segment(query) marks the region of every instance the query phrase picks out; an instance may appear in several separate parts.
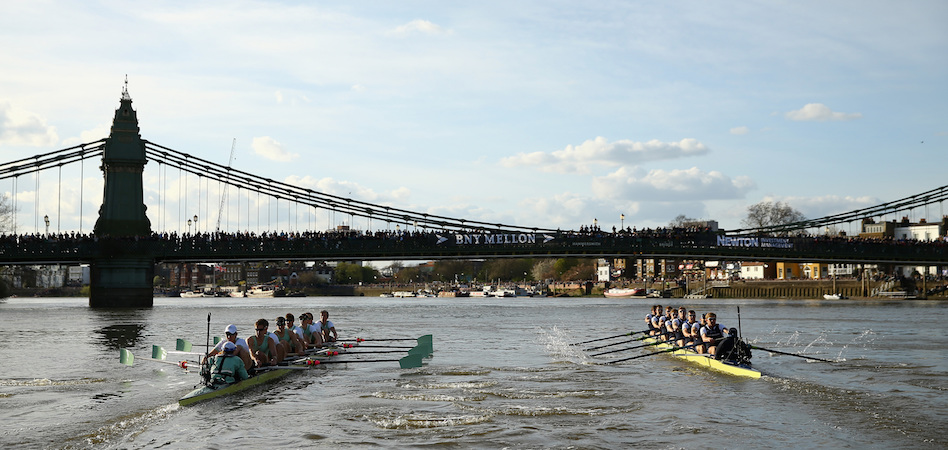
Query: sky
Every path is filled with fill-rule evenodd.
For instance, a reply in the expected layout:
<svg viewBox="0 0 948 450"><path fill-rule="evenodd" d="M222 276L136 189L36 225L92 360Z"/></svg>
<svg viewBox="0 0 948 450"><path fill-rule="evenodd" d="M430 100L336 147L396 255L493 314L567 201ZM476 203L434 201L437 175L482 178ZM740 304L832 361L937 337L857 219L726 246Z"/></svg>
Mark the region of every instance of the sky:
<svg viewBox="0 0 948 450"><path fill-rule="evenodd" d="M595 222L600 226L664 227L678 215L717 222L725 229L739 228L750 204L780 200L812 218L879 204L946 185L944 161L948 142L948 1L834 1L649 2L641 1L317 2L303 1L51 1L3 2L0 14L0 163L106 138L126 78L144 140L265 177L332 194L429 214L531 227L574 229ZM0 183L0 192L16 196L18 231L42 230L42 216L51 216L54 230L91 230L101 198L102 182L97 162ZM198 193L202 182L150 165L145 168L146 201L153 228L186 230L185 218L200 215L200 229L212 229L217 218L241 228L301 227L299 220L261 224L257 201L217 209L215 194ZM349 217L318 213L302 221L319 230L348 222ZM911 213L913 220L943 216L942 205ZM355 220L354 228L381 227Z"/></svg>

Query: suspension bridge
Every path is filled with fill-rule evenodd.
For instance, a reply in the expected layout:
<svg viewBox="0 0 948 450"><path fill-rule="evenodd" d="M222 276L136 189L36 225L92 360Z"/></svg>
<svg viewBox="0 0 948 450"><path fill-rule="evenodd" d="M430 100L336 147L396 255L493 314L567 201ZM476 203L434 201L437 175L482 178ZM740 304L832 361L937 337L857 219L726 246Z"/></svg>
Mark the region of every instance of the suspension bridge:
<svg viewBox="0 0 948 450"><path fill-rule="evenodd" d="M913 264L934 266L948 264L944 241L903 241L798 235L802 232L872 219L880 221L922 208L939 207L948 195L948 185L873 207L825 217L763 228L734 230L724 234L703 230L669 229L638 231L565 230L496 223L417 212L324 193L267 178L209 161L142 139L136 112L125 86L107 139L0 164L0 181L11 182L9 233L0 237L0 264L89 264L91 268L90 307L133 307L152 306L155 263L183 261L202 262L287 260L336 260L463 259L510 257L631 257ZM86 192L85 161L96 161L103 176L100 184ZM158 189L145 189L143 180L147 163L156 162ZM84 204L101 200L92 230L82 218L90 213ZM78 166L78 183L63 180L63 169L74 170ZM20 209L31 208L33 226L20 221ZM365 230L356 231L352 225L357 218L365 224ZM61 231L64 217L70 232ZM79 199L63 201L63 191L70 197ZM49 184L50 173L56 174L56 181Z"/></svg>

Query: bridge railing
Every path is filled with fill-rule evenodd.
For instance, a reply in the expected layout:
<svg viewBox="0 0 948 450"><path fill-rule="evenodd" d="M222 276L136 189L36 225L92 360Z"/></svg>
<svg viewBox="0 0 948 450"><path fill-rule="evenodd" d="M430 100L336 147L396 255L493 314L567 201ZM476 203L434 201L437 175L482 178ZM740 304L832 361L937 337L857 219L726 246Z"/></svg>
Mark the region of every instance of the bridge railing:
<svg viewBox="0 0 948 450"><path fill-rule="evenodd" d="M821 238L784 238L755 241L744 239L728 241L712 233L671 236L647 236L620 234L531 233L378 233L369 235L322 233L287 235L202 235L96 238L88 235L76 236L0 236L0 263L84 262L124 255L146 255L160 261L202 261L303 259L318 260L469 259L508 257L640 257L754 261L760 260L883 262L939 265L948 263L948 245L941 241L925 242Z"/></svg>

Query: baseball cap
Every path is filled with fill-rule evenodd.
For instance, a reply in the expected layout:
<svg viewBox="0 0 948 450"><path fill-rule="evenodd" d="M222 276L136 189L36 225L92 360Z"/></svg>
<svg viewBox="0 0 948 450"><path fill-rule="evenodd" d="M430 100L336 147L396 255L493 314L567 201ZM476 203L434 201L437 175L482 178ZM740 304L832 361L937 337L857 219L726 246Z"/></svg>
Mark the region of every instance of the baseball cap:
<svg viewBox="0 0 948 450"><path fill-rule="evenodd" d="M225 329L225 334L235 334L237 333L237 329L236 325L232 324L229 324Z"/></svg>

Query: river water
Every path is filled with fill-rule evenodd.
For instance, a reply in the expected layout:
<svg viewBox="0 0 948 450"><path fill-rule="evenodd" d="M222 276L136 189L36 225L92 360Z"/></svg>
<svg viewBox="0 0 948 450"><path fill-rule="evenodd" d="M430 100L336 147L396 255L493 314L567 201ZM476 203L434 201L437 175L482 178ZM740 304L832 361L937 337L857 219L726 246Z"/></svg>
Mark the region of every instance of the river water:
<svg viewBox="0 0 948 450"><path fill-rule="evenodd" d="M755 381L713 372L661 354L607 366L568 343L640 330L652 300L589 298L512 298L492 299L322 297L263 299L156 299L153 309L101 310L87 308L87 299L15 298L0 301L0 446L7 448L298 448L320 446L343 448L698 448L948 448L948 369L945 301L710 300L661 299L662 303L716 312L722 325L738 326L738 308L744 337L758 346L835 360L827 364L755 350L753 362L765 376ZM328 309L342 338L375 338L433 336L435 352L423 368L402 370L393 362L338 364L300 372L244 393L183 408L175 402L195 385L199 376L172 366L144 361L153 343L173 350L177 337L203 344L210 312L212 334L220 334L229 322L249 331L257 318ZM119 364L119 348L130 348L138 359L133 367ZM648 353L644 348L614 354L615 358ZM385 358L391 355L375 354L350 358Z"/></svg>

